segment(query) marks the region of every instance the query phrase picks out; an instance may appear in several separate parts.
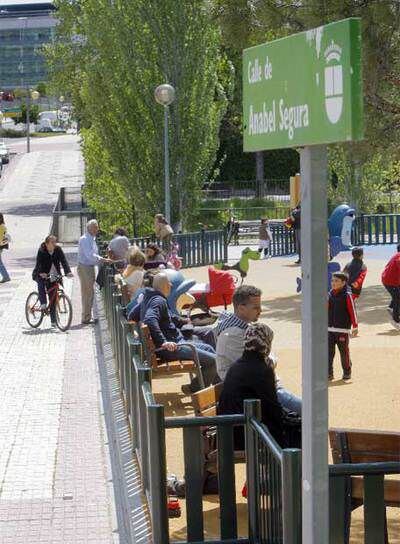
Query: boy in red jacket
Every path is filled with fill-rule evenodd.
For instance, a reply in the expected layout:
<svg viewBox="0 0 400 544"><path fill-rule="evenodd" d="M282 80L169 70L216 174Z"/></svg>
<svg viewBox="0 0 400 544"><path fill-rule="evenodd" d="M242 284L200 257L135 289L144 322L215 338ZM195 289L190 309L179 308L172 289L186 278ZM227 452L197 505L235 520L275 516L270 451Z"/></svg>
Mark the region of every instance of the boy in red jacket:
<svg viewBox="0 0 400 544"><path fill-rule="evenodd" d="M336 347L337 346L339 350L343 372L342 380L347 380L351 379L352 366L349 349L349 337L358 335L358 327L356 311L350 288L347 283L348 279L348 274L341 272L337 272L332 275L332 288L329 293L328 306L328 335L329 357L328 378L330 381L334 379L333 368L333 364Z"/></svg>
<svg viewBox="0 0 400 544"><path fill-rule="evenodd" d="M397 247L397 252L388 262L382 274L382 283L390 294L392 299L389 307L389 311L392 317L391 321L394 327L398 330L400 330L400 243Z"/></svg>
<svg viewBox="0 0 400 544"><path fill-rule="evenodd" d="M354 247L352 251L352 255L353 257L352 261L347 264L342 271L349 275L348 283L351 289L353 298L354 300L358 299L361 293L363 283L365 279L367 272L367 268L363 261L363 249L360 247Z"/></svg>

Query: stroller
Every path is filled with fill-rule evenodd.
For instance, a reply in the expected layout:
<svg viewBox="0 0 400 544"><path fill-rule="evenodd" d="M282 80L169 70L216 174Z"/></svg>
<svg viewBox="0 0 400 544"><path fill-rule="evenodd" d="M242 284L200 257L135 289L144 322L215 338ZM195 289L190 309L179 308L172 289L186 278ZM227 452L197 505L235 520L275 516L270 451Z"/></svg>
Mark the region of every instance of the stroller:
<svg viewBox="0 0 400 544"><path fill-rule="evenodd" d="M226 309L229 304L231 304L234 291L235 291L235 279L229 271L218 270L213 267L208 267L209 283L197 283L188 290L189 294L193 296L196 301L191 310L202 310L202 314L191 315L192 321L195 319L203 324L214 323L219 316L219 313L211 311L213 307L222 306Z"/></svg>

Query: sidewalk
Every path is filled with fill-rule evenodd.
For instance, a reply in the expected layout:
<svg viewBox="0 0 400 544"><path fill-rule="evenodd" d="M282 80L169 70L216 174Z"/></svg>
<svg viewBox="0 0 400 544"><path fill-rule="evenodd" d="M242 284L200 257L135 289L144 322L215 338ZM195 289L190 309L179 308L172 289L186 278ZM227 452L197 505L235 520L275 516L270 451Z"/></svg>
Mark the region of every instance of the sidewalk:
<svg viewBox="0 0 400 544"><path fill-rule="evenodd" d="M34 256L50 225L51 211L61 185L80 184L82 179L82 161L77 145L68 143L64 149L32 153L21 157L0 194L0 208L5 215L7 226L14 239L5 260L13 281L0 286L0 396L2 403L0 414L0 544L79 543L113 544L126 541L118 533L109 452L103 414L98 364L99 353L94 328L80 326L80 292L77 277L64 283L66 291L72 295L74 312L72 327L68 333L50 330L47 317L38 330L31 329L25 321L24 308L26 297L35 286L31 279Z"/></svg>

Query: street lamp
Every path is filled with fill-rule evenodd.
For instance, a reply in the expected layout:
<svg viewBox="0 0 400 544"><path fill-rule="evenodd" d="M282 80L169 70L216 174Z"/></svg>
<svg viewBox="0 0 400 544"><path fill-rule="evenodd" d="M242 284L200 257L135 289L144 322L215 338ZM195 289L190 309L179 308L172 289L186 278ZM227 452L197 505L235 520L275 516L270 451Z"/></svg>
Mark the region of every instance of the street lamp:
<svg viewBox="0 0 400 544"><path fill-rule="evenodd" d="M26 127L27 139L27 153L30 153L30 105L31 99L34 101L38 99L40 95L38 91L36 91L28 90L27 94L26 111L26 123L27 129Z"/></svg>
<svg viewBox="0 0 400 544"><path fill-rule="evenodd" d="M156 87L154 94L156 102L163 106L164 106L164 171L165 183L164 187L165 191L165 217L169 224L171 220L170 206L170 190L169 167L169 143L168 139L169 105L175 100L175 88L168 84L163 84Z"/></svg>

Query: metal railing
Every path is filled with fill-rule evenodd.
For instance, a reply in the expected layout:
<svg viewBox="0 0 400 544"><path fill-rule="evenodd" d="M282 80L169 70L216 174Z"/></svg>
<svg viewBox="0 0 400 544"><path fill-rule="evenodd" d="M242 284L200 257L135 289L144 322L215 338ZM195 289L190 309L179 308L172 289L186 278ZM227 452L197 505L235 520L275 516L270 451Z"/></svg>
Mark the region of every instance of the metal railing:
<svg viewBox="0 0 400 544"><path fill-rule="evenodd" d="M385 491L384 487L386 475L400 475L400 462L379 462L377 463L365 463L353 464L347 463L332 465L329 468L330 535L330 544L349 544L350 523L352 504L352 477L363 478L364 533L364 544L375 544L388 542L387 537L387 528L385 504Z"/></svg>
<svg viewBox="0 0 400 544"><path fill-rule="evenodd" d="M204 542L203 482L204 460L202 438L202 427L216 426L218 450L217 456L219 496L220 535L215 544L251 543L270 544L301 544L301 449L281 449L260 420L260 401L245 401L244 415L205 417L165 417L164 406L158 402L152 391L152 370L144 358L139 336L125 318L122 297L113 281L113 272L104 268L104 302L120 389L131 431L132 449L140 465L143 491L147 497L152 523L154 544L170 544L167 499L167 467L166 430L179 428L183 430L183 452L186 486L186 510L187 542ZM364 477L364 510L365 544L383 543L386 530L384 487L385 475L400 474L400 463L368 463L364 464L339 464L329 466L330 484L330 544L347 544L351 497L350 476ZM236 425L244 425L246 441L246 472L248 503L248 539L238 539L233 430ZM178 454L174 443L174 455Z"/></svg>
<svg viewBox="0 0 400 544"><path fill-rule="evenodd" d="M353 243L357 245L391 244L400 242L400 214L374 214L372 215L362 215L355 218L352 236Z"/></svg>
<svg viewBox="0 0 400 544"><path fill-rule="evenodd" d="M219 182L214 182L203 188L203 195L207 198L224 199L236 197L248 198L261 197L259 198L270 197L284 197L280 200L289 200L290 186L290 181L286 178L278 178L274 179L267 179L259 181L255 180L238 180Z"/></svg>

